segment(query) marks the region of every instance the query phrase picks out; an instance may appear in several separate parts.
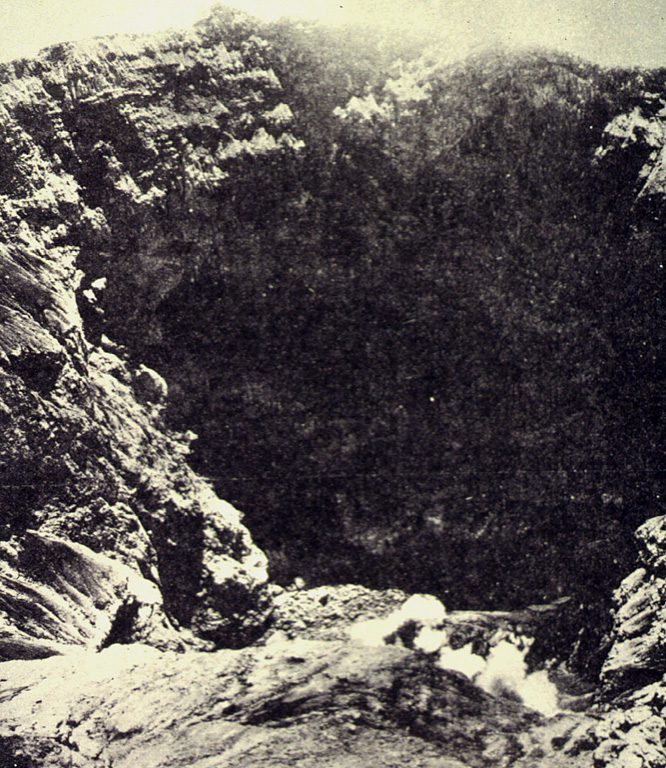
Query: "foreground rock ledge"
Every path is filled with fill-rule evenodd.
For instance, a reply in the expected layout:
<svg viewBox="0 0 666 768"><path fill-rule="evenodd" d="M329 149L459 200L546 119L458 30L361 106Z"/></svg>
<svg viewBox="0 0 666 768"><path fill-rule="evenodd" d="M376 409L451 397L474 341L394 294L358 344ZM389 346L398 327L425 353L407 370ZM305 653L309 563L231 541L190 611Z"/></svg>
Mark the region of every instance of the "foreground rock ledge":
<svg viewBox="0 0 666 768"><path fill-rule="evenodd" d="M0 765L25 768L73 766L84 768L165 768L173 766L243 768L274 766L419 766L446 768L493 765L567 766L591 764L591 753L578 763L580 750L596 743L587 732L595 721L584 715L565 715L550 722L514 701L495 698L475 687L462 674L436 669L427 658L399 647L365 648L352 643L297 640L273 643L261 648L185 654L162 652L144 645L114 646L98 654L86 653L40 660L0 664Z"/></svg>

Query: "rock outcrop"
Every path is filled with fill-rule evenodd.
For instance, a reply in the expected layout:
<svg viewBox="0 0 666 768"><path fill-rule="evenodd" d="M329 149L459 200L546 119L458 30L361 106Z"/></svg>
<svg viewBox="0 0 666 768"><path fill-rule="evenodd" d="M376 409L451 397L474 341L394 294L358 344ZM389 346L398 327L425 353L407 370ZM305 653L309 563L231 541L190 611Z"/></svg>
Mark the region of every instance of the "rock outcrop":
<svg viewBox="0 0 666 768"><path fill-rule="evenodd" d="M617 707L597 707L588 712L563 712L547 718L526 707L507 691L491 695L472 684L466 675L437 665L432 655L405 648L400 642L370 647L348 640L351 621L385 618L406 602L394 591L384 593L348 586L282 593L275 632L256 645L239 650L177 654L141 644L115 645L98 653L87 651L50 659L4 663L0 667L0 763L27 768L76 765L81 768L198 766L223 765L247 768L270 765L322 766L393 765L449 766L453 768L493 766L524 768L620 768L664 765L663 690L649 686Z"/></svg>
<svg viewBox="0 0 666 768"><path fill-rule="evenodd" d="M630 112L617 115L605 129L602 144L597 151L597 158L602 161L617 158L626 163L626 156L635 156L636 168L636 178L628 178L627 182L635 186L636 198L662 197L666 191L666 99L658 94L642 94L640 102Z"/></svg>
<svg viewBox="0 0 666 768"><path fill-rule="evenodd" d="M462 676L432 669L426 661L401 648L370 649L334 642L293 641L272 644L263 649L177 656L141 646L110 648L95 656L6 664L1 668L2 724L0 728L0 753L6 765L97 766L202 766L215 763L246 768L279 764L336 766L381 763L442 766L483 765L496 759L509 765L538 745L530 743L529 730L540 722L539 717L513 702L494 699L474 687Z"/></svg>
<svg viewBox="0 0 666 768"><path fill-rule="evenodd" d="M28 530L22 540L14 546L5 542L0 543L0 660L40 658L56 654L67 654L77 647L98 650L114 643L144 642L165 649L182 649L186 646L165 615L162 596L155 582L145 579L128 566L92 551L86 547Z"/></svg>
<svg viewBox="0 0 666 768"><path fill-rule="evenodd" d="M370 648L347 640L310 640L294 635L288 641L274 634L265 645L236 651L226 650L210 654L161 652L143 645L115 646L95 655L83 653L73 657L3 664L0 670L0 756L7 765L36 766L141 766L149 768L183 765L265 766L286 763L297 766L354 766L362 764L444 766L591 766L594 749L596 765L608 764L600 755L611 732L607 716L566 713L547 719L510 698L490 696L472 684L465 675L436 667L431 657L397 645ZM362 593L346 588L328 590L329 605L338 607L340 634L352 616L385 616L395 601L396 594ZM324 593L316 591L295 601L292 628L300 621L300 607L308 597L320 604ZM333 610L324 617L321 634L334 632ZM629 746L616 737L615 756ZM282 607L283 624L289 616L288 600ZM303 632L311 634L315 620Z"/></svg>
<svg viewBox="0 0 666 768"><path fill-rule="evenodd" d="M172 203L186 208L194 188L223 173L210 152L203 154L187 143L187 135L201 139L219 119L232 120L232 109L216 117L205 100L181 110L190 93L188 79L194 70L209 68L211 89L215 76L223 76L230 100L253 101L249 81L269 91L277 86L269 73L255 73L223 46L198 48L192 36L175 34L154 38L126 38L52 48L35 61L3 65L0 72L0 534L5 564L0 572L3 623L22 628L17 646L5 642L3 654L26 655L33 640L44 650L68 642L68 633L59 625L46 630L40 619L26 623L21 615L26 590L35 590L43 610L61 600L93 600L106 593L103 622L95 607L73 622L86 644L110 641L119 614L130 610L125 582L142 579L155 587L148 602L165 623L190 630L202 644L240 646L261 631L270 609L265 558L252 542L238 511L218 498L208 484L188 467L186 457L193 435L168 433L161 416L168 388L160 375L144 365L131 364L123 351L96 331L105 260L119 261L135 279L126 288L157 296L183 274L184 262L167 258L178 241L181 254L196 232L183 230ZM63 553L67 574L58 573L43 591L32 556L38 541ZM155 146L177 155L180 171L169 176L155 160ZM119 159L109 151L105 138L112 122L126 153ZM277 143L257 126L248 140L270 151ZM91 554L107 556L132 570L132 580ZM136 233L145 230L153 252L135 251ZM219 152L242 153L244 147L228 142ZM142 637L152 643L152 629Z"/></svg>
<svg viewBox="0 0 666 768"><path fill-rule="evenodd" d="M620 183L626 202L625 219L617 224L632 232L633 244L626 257L640 264L642 260L659 295L664 293L659 277L664 266L663 257L658 244L663 239L663 207L666 190L666 100L660 74L641 73L637 77L643 86L623 112L615 116L603 132L602 142L596 153L596 163L611 170ZM614 622L608 654L603 666L601 678L608 691L639 690L646 684L653 683L652 691L661 690L666 669L666 637L664 633L666 618L666 515L649 518L635 532L638 557L635 570L623 580L614 595ZM655 381L661 377L654 375L663 363L663 354L655 349L649 356L641 352ZM650 344L640 329L628 332L636 349ZM622 321L629 330L638 322L628 315ZM639 296L642 286L628 282ZM655 503L660 504L661 493L655 491ZM655 327L660 328L664 324L655 318ZM651 391L648 384L642 391Z"/></svg>
<svg viewBox="0 0 666 768"><path fill-rule="evenodd" d="M246 30L247 39L225 45L221 33L214 40L204 29L147 36L121 36L53 47L31 62L17 62L0 68L0 114L3 120L3 176L0 190L6 197L5 214L20 231L24 243L47 238L49 246L63 248L84 272L78 299L88 325L88 335L94 339L105 311L107 327L124 328L125 334L160 338L159 322L147 323L157 304L182 282L193 280L207 257L227 250L224 220L240 177L252 172L252 163L271 162L302 147L289 131L293 115L283 102L281 85L267 60L266 43ZM137 375L150 388L145 375Z"/></svg>
<svg viewBox="0 0 666 768"><path fill-rule="evenodd" d="M0 386L6 424L0 442L3 465L2 491L3 537L10 549L21 549L30 529L78 543L116 559L159 586L168 616L180 626L190 628L201 638L212 643L237 645L261 630L268 610L265 559L253 544L235 509L218 499L210 487L186 465L187 444L166 433L154 419L152 411L136 402L126 366L115 356L91 348L81 354L79 372L67 347L47 336L59 349L61 369L49 384L37 388L29 383L45 360L43 352L34 352L27 372L5 369ZM73 335L80 335L81 327L74 314ZM23 560L17 558L15 578L21 576ZM18 345L18 359L26 352Z"/></svg>
<svg viewBox="0 0 666 768"><path fill-rule="evenodd" d="M666 552L666 515L648 519L635 533L639 547L640 567L625 579L615 593L614 597L616 606L611 646L602 670L602 679L607 687L613 690L635 687L641 684L661 679L666 671L666 573L664 567L664 556Z"/></svg>

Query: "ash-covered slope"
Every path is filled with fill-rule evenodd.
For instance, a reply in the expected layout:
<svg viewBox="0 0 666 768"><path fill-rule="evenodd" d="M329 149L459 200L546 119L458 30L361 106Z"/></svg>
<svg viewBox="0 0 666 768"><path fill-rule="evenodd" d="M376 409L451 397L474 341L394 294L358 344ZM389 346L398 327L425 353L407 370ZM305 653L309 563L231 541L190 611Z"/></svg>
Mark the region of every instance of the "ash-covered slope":
<svg viewBox="0 0 666 768"><path fill-rule="evenodd" d="M160 376L144 366L126 364L122 351L99 337L91 323L82 322L77 300L95 317L94 294L82 291L91 281L81 270L94 250L101 271L105 257L125 267L155 295L172 279L164 238L187 245L177 212L164 210L173 201L150 177L142 190L123 164L130 165L140 183L140 166L150 170L151 145L169 142L175 157L169 184L178 185L181 210L187 210L190 185L199 183L198 158L188 155L187 131L203 136L215 120L205 102L187 118L180 115L177 102L188 92L188 73L209 63L245 98L253 100L246 81L269 90L278 86L270 73L249 70L223 48L187 53L194 43L187 35L156 38L129 38L49 49L39 60L4 66L0 78L1 147L0 152L0 539L0 655L11 658L43 655L65 643L99 646L109 642L140 638L172 646L182 644L172 626L191 629L201 640L216 645L240 645L262 629L268 609L265 557L253 544L237 513L189 468L185 459L192 436L167 432L161 419L168 388ZM111 132L127 151L121 159L105 158L105 137ZM131 250L142 227L160 258ZM95 187L106 183L115 204L102 211ZM257 131L253 140L269 153L277 143L264 131ZM140 135L123 113L128 109L146 130ZM226 147L230 156L244 149L240 139ZM112 247L113 232L121 230L124 247ZM136 151L142 140L146 142L146 157ZM95 557L93 552L107 555L119 564Z"/></svg>

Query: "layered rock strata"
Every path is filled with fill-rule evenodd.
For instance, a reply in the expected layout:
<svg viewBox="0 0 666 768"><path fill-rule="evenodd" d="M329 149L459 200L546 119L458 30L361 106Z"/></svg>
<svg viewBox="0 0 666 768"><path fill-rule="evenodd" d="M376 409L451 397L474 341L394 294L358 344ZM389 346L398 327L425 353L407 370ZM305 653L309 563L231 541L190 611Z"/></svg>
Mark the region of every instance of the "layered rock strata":
<svg viewBox="0 0 666 768"><path fill-rule="evenodd" d="M73 646L97 650L114 643L145 642L162 648L183 649L185 645L165 615L162 596L155 582L145 579L128 566L92 551L87 547L28 530L21 543L13 547L4 542L0 546L0 660L19 658L38 658L71 652Z"/></svg>

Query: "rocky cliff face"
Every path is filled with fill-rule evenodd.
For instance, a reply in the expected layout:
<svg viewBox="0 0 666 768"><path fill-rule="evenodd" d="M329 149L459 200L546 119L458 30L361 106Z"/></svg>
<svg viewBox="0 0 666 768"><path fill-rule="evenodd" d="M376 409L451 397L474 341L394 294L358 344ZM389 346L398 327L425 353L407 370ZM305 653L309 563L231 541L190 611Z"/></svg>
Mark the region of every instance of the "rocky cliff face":
<svg viewBox="0 0 666 768"><path fill-rule="evenodd" d="M664 555L666 544L663 514L648 519L635 532L638 556L637 568L623 580L614 595L614 625L610 637L610 649L602 670L602 681L610 691L635 688L649 682L658 681L653 688L659 691L663 680L665 652L663 632L666 585L664 578ZM634 238L642 241L646 250L651 250L655 258L653 274L663 269L663 257L659 243L663 235L664 167L664 152L666 145L666 101L663 95L663 73L657 72L644 84L644 88L625 111L615 117L605 128L601 144L596 153L597 163L610 165L622 181L631 201L631 207L627 212L627 222L632 228ZM654 378L659 380L661 363L656 361ZM632 317L626 317L627 324L632 324Z"/></svg>
<svg viewBox="0 0 666 768"><path fill-rule="evenodd" d="M218 119L233 119L232 109L212 111L204 100L182 112L178 106L189 97L188 78L193 69L210 67L240 99L255 100L247 81L270 92L278 86L270 73L250 69L223 47L191 51L193 38L179 35L157 39L126 39L51 49L36 61L4 66L0 78L2 133L0 200L0 419L0 592L3 657L45 656L66 642L98 647L115 640L143 639L170 646L181 644L176 630L187 629L208 645L240 645L261 629L267 614L266 559L252 542L238 512L220 499L186 464L191 436L167 431L161 419L168 387L155 371L127 362L121 350L95 333L96 297L107 260L134 276L131 291L145 285L145 302L182 277L184 262L165 256L171 246L182 254L195 234L178 219L195 187L209 181L188 135L202 142ZM258 127L249 138L270 154L278 142ZM175 156L169 178L155 161L156 145ZM223 148L231 158L245 150L240 138ZM109 150L109 133L123 147L119 157ZM35 603L29 623L20 618L27 602ZM140 234L153 250L149 254L135 247ZM96 272L83 273L95 255Z"/></svg>
<svg viewBox="0 0 666 768"><path fill-rule="evenodd" d="M162 432L159 418L176 432L164 452L181 455L194 428L190 464L214 479L216 491L246 511L255 539L269 553L274 577L286 584L298 574L312 583L359 580L374 586L433 591L459 606L503 608L548 601L575 591L601 617L596 586L611 589L633 558L631 531L653 494L652 486L632 484L620 470L630 441L610 385L637 364L633 357L617 372L616 333L595 310L613 292L610 278L591 301L600 269L611 273L598 206L590 202L592 154L616 94L596 69L559 57L487 55L454 67L422 60L392 67L373 39L346 60L336 37L308 27L265 26L221 9L193 31L150 38L128 37L50 49L33 62L9 64L2 70L2 179L8 248L43 259L33 296L30 266L7 269L8 288L24 315L24 333L44 347L37 362L24 350L12 364L34 393L57 383L60 339L78 311L85 339L71 363L88 364L108 396L118 399L128 387L139 405L118 421ZM160 577L174 615L188 623L199 578L186 579L168 544L160 544ZM166 512L167 540L198 548L204 533ZM27 489L47 468L11 462ZM150 482L135 504L168 505ZM59 297L42 308L49 284ZM172 469L153 461L156 477Z"/></svg>

